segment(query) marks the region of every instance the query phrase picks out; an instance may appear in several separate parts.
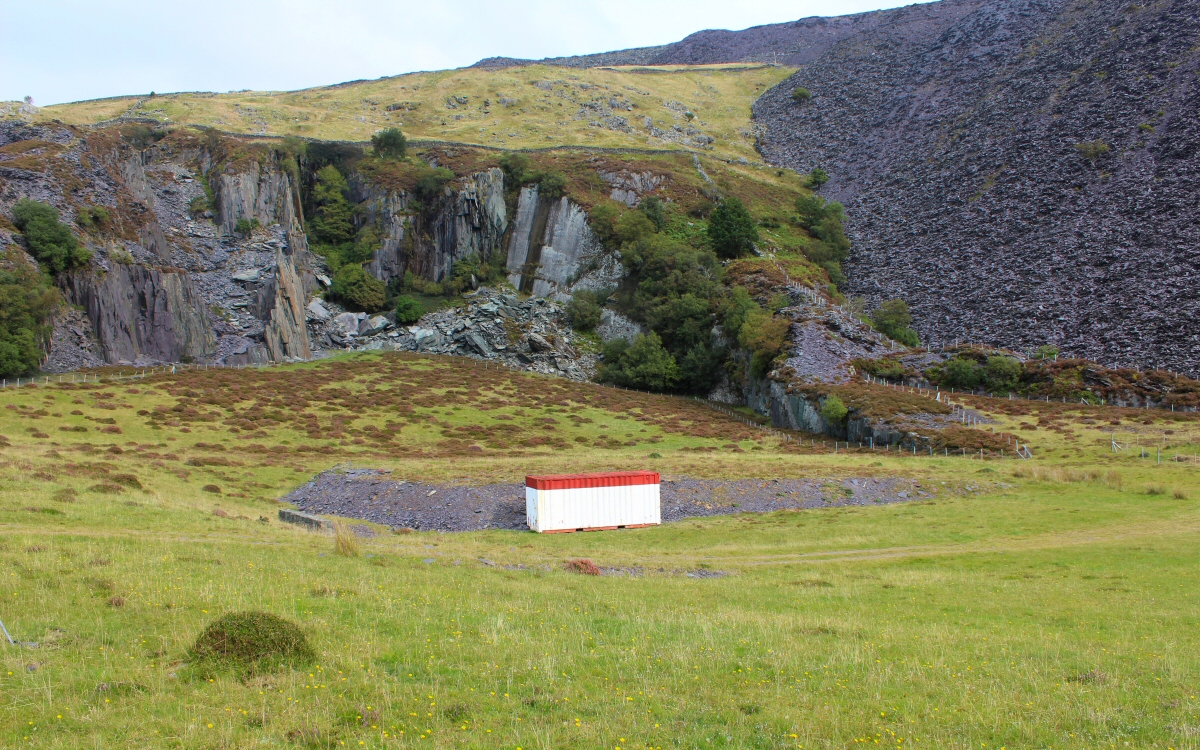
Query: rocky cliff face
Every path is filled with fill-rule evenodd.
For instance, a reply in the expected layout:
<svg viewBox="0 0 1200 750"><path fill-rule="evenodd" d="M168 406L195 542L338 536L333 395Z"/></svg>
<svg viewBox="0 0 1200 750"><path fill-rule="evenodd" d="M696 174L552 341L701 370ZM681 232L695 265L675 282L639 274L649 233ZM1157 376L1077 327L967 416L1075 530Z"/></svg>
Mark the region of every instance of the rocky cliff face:
<svg viewBox="0 0 1200 750"><path fill-rule="evenodd" d="M575 289L597 289L616 285L623 273L618 259L606 250L589 226L587 211L564 196L556 200L541 199L538 186L521 188L512 234L508 247L507 266L510 282L514 287L539 297L555 297L566 300Z"/></svg>
<svg viewBox="0 0 1200 750"><path fill-rule="evenodd" d="M437 282L450 275L454 262L471 254L484 259L501 250L508 225L507 207L505 203L503 171L494 168L471 175L459 181L456 189L447 188L433 212L413 212L413 197L405 191L389 191L370 184L357 175L352 180L353 198L363 209L365 222L379 224L383 229L383 244L365 268L383 282L402 277L406 271Z"/></svg>
<svg viewBox="0 0 1200 750"><path fill-rule="evenodd" d="M107 207L112 217L108 225L94 226L81 237L94 254L91 266L60 276L59 284L68 302L84 309L91 332L73 332L83 322L68 314L61 319L44 369L56 371L102 362L145 364L185 361L243 363L309 357L312 351L303 317L306 293L313 286L309 255L290 178L266 149L254 157L216 166L199 142L188 136L171 136L146 149L131 148L113 131L79 131L59 126L31 126L8 120L0 123L0 145L37 158L0 159L0 212L6 213L19 198L27 196L57 206L65 222L75 222L81 208L92 205ZM205 171L216 202L207 217L193 215L188 204L206 195L199 176ZM257 219L263 226L248 237L233 232L239 219Z"/></svg>
<svg viewBox="0 0 1200 750"><path fill-rule="evenodd" d="M853 249L848 265L849 290L875 300L902 297L912 306L922 338L937 343L967 340L1025 350L1047 342L1102 363L1165 367L1195 375L1200 371L1200 334L1192 322L1200 316L1200 230L1195 203L1200 190L1200 89L1199 16L1189 0L1134 5L1119 0L1005 0L986 4L962 2L929 23L868 27L834 44L754 106L767 159L804 171L821 165L834 177L822 192L846 203ZM797 85L812 91L812 100L798 105L790 96Z"/></svg>

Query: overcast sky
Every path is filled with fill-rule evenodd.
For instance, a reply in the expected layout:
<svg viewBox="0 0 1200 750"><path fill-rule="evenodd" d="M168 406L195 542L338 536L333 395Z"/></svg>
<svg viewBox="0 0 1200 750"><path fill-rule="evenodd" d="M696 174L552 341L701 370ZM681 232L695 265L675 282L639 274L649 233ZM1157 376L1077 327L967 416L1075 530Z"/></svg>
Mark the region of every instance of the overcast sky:
<svg viewBox="0 0 1200 750"><path fill-rule="evenodd" d="M817 15L839 15L910 4L913 0L383 0L61 0L0 0L0 100L17 100L29 95L40 105L134 93L186 91L287 90L417 71L462 67L489 56L536 58L581 54L668 43L705 28L737 29Z"/></svg>

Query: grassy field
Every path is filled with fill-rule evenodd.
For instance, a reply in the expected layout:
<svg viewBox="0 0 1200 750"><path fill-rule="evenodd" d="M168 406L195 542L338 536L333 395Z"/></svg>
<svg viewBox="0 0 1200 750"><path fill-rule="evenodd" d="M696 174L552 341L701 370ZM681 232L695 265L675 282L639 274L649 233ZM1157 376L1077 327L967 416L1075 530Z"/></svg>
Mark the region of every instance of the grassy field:
<svg viewBox="0 0 1200 750"><path fill-rule="evenodd" d="M227 132L263 135L288 135L335 140L367 141L379 128L402 127L408 137L509 148L535 148L580 145L619 148L682 148L673 127L692 128L714 138L713 154L759 161L750 124L750 104L768 88L787 78L794 69L770 66L718 65L573 69L538 66L493 70L467 69L420 73L291 92L184 93L105 99L46 107L43 116L81 125L105 121L122 115L146 117L166 122L216 127ZM648 116L658 130L673 134L665 137L651 135L642 122ZM604 119L613 115L625 118L627 125Z"/></svg>
<svg viewBox="0 0 1200 750"><path fill-rule="evenodd" d="M448 359L367 355L263 370L190 372L131 381L0 390L0 616L16 640L39 642L38 648L0 647L0 747L848 748L862 746L953 748L1190 748L1200 746L1200 585L1200 468L1180 458L1198 453L1200 423L1167 413L980 399L973 404L1034 445L1034 461L915 457L867 451L797 450L692 402L509 373ZM730 516L622 532L546 536L514 532L380 534L360 541L359 556L335 555L333 538L278 524L275 499L322 469L345 463L389 468L401 479L516 482L527 472L654 468L669 476L833 478L896 475L919 479L931 497L904 504ZM185 662L187 649L206 625L224 613L263 609L299 622L319 655L312 667L247 675L201 672ZM569 571L563 563L576 557L643 574L594 577ZM1143 456L1137 445L1167 446L1162 463ZM1132 449L1112 452L1110 430Z"/></svg>

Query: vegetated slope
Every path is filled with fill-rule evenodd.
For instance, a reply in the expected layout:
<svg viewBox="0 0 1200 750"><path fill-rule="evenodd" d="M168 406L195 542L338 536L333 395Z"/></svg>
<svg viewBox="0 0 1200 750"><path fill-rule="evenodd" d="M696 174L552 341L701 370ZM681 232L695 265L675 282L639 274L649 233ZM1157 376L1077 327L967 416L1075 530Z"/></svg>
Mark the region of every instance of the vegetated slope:
<svg viewBox="0 0 1200 750"><path fill-rule="evenodd" d="M289 92L186 93L121 97L53 106L41 110L41 116L76 125L88 125L120 118L152 119L162 123L202 125L233 133L363 141L382 128L401 126L409 137L510 148L540 148L571 145L640 149L687 148L711 150L724 156L759 160L747 113L755 98L791 73L782 67L744 65L728 68L658 68L647 71L569 70L545 66L502 70L465 69L413 74Z"/></svg>
<svg viewBox="0 0 1200 750"><path fill-rule="evenodd" d="M1009 0L984 4L942 26L881 25L846 38L759 100L754 110L767 160L805 171L819 165L833 175L823 192L846 203L853 249L849 266L850 290L876 300L902 296L910 302L922 337L936 344L965 339L1024 349L1049 342L1102 363L1165 367L1195 374L1200 370L1200 336L1193 322L1200 316L1200 232L1196 214L1200 95L1195 79L1200 61L1194 46L1200 26L1193 2L1168 2L1140 5L1114 0L1091 2ZM812 100L798 104L791 96L796 86L809 89Z"/></svg>

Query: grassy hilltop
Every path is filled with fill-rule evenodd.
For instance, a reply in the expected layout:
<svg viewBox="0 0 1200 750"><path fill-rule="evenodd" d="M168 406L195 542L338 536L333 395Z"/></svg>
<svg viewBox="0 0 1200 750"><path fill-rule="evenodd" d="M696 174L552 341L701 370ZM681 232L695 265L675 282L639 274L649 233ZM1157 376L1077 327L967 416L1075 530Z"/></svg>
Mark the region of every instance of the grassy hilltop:
<svg viewBox="0 0 1200 750"><path fill-rule="evenodd" d="M1198 726L1200 521L1199 426L1192 415L979 398L971 404L1034 446L1034 461L938 458L790 445L689 401L529 376L450 359L364 355L263 370L213 370L86 384L0 390L0 614L12 635L39 648L2 647L0 745L7 747L805 747L1195 747ZM389 533L359 540L359 556L337 555L332 537L279 524L274 499L338 463L388 468L396 479L455 482L518 481L527 472L654 468L671 477L825 477L832 481L886 475L917 479L927 496L906 503L694 519L651 529L578 535ZM262 609L298 622L318 655L308 667L245 672L199 669L187 652L203 628L228 612ZM576 557L644 574L588 577L565 567ZM1113 454L1110 433L1131 449Z"/></svg>
<svg viewBox="0 0 1200 750"><path fill-rule="evenodd" d="M678 149L674 127L695 129L712 138L711 152L722 157L742 157L760 162L750 122L750 106L759 95L794 72L789 68L749 65L571 69L535 66L495 70L470 68L404 75L290 92L187 93L113 98L51 106L42 110L44 116L77 125L93 124L126 115L184 124L208 126L234 133L364 141L381 128L400 127L413 138L515 149L578 145L630 149ZM665 138L651 135L643 123L647 116L658 130L672 134ZM624 117L626 125L607 118Z"/></svg>

